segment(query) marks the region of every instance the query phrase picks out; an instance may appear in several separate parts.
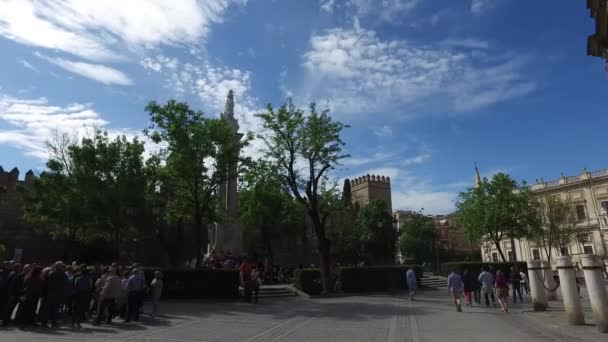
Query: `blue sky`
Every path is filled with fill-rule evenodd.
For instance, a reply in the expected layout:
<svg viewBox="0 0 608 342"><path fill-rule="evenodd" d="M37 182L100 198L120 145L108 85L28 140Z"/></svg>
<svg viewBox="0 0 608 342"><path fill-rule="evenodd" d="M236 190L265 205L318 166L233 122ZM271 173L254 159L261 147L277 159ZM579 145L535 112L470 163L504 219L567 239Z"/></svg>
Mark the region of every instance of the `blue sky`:
<svg viewBox="0 0 608 342"><path fill-rule="evenodd" d="M257 131L261 125L253 115L269 103L280 104L289 96L302 106L311 101L331 107L333 117L351 125L344 135L351 158L333 175L338 178L377 173L392 177L393 209L421 209L433 214L451 212L456 195L472 183L475 161L484 176L503 170L518 180L555 179L560 173L577 174L584 168L597 169L608 167L603 143L608 121L607 77L602 60L586 56L586 39L595 29L583 2L561 1L549 8L541 1L473 0L208 0L52 1L0 0L0 166L11 168L43 170L47 154L43 142L60 132L83 134L94 125L115 134L137 135L148 124L144 107L149 100L165 101L174 98L185 101L213 116L222 111L227 91L234 88L239 122L243 130ZM258 140L247 153L255 154L262 145Z"/></svg>

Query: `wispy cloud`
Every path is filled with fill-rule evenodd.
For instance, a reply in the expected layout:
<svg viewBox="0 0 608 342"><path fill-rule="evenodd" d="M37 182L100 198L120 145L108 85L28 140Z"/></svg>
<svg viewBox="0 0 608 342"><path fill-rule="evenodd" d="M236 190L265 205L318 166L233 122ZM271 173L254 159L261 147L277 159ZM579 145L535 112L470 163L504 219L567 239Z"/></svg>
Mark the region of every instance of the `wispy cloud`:
<svg viewBox="0 0 608 342"><path fill-rule="evenodd" d="M50 58L42 55L38 55L42 58L60 67L65 70L70 72L96 81L107 85L111 85L113 84L126 86L133 85L133 81L124 73L114 68L99 64L88 63L86 62L73 61L61 58Z"/></svg>
<svg viewBox="0 0 608 342"><path fill-rule="evenodd" d="M381 40L374 31L356 26L352 29L334 28L311 38L310 48L303 56L303 65L309 76L302 90L303 96L312 98L329 97L333 109L342 113L362 114L403 112L407 109L415 109L442 106L442 112L470 112L504 101L527 95L535 90L536 83L528 79L524 71L527 59L490 50L484 42L471 39L453 40L437 44L418 45L402 40ZM476 50L484 47L484 54L469 53L461 48ZM432 106L421 105L428 101ZM440 97L441 101L431 100ZM405 111L409 116L412 111Z"/></svg>
<svg viewBox="0 0 608 342"><path fill-rule="evenodd" d="M495 5L498 0L471 0L471 4L470 8L471 12L475 15L479 15L485 12L495 6Z"/></svg>
<svg viewBox="0 0 608 342"><path fill-rule="evenodd" d="M362 17L375 17L383 21L389 22L398 21L406 14L412 11L420 2L420 0L385 0L381 1L373 0L348 0L346 6L354 10L354 15Z"/></svg>
<svg viewBox="0 0 608 342"><path fill-rule="evenodd" d="M104 127L108 122L101 118L100 114L93 110L90 105L77 103L61 106L51 105L45 98L31 99L20 99L0 94L0 122L5 122L14 128L0 130L0 143L16 147L24 151L25 155L45 160L48 156L44 143L54 136L56 132L66 132L70 134L78 134L96 127Z"/></svg>
<svg viewBox="0 0 608 342"><path fill-rule="evenodd" d="M207 36L211 24L221 22L228 7L233 4L244 4L248 0L183 0L179 1L139 0L127 1L115 0L93 1L68 0L64 1L39 1L3 0L0 4L0 35L22 44L66 52L80 57L97 61L112 59L120 59L124 54L124 47L133 51L165 45L178 45L186 43L198 43Z"/></svg>
<svg viewBox="0 0 608 342"><path fill-rule="evenodd" d="M321 10L322 10L329 13L333 13L335 4L335 0L319 0L319 2Z"/></svg>
<svg viewBox="0 0 608 342"><path fill-rule="evenodd" d="M22 59L18 59L17 62L27 69L38 73L39 71L37 67L36 67L32 64L26 60Z"/></svg>
<svg viewBox="0 0 608 342"><path fill-rule="evenodd" d="M393 132L393 131L391 127L387 125L383 125L382 127L374 129L373 131L376 136L383 138L392 136Z"/></svg>

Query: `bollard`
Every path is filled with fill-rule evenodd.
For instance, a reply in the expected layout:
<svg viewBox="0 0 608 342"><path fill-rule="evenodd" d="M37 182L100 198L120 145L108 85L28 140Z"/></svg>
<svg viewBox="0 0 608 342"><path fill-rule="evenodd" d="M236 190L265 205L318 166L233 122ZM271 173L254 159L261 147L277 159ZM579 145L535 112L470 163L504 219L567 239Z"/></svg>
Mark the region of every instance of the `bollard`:
<svg viewBox="0 0 608 342"><path fill-rule="evenodd" d="M555 291L556 286L552 269L551 264L547 261L541 261L540 264L543 270L543 274L542 279L544 279L544 286L546 287L547 295L547 300L556 300L557 298Z"/></svg>
<svg viewBox="0 0 608 342"><path fill-rule="evenodd" d="M543 284L543 277L540 275L543 271L540 266L540 262L535 260L531 260L527 262L528 275L530 290L533 306L534 311L545 311L547 308L547 292Z"/></svg>
<svg viewBox="0 0 608 342"><path fill-rule="evenodd" d="M602 273L602 264L599 256L587 254L581 256L581 261L590 302L593 310L594 316L598 330L603 333L608 333L608 298Z"/></svg>
<svg viewBox="0 0 608 342"><path fill-rule="evenodd" d="M557 267L559 275L560 285L564 306L569 324L576 325L585 325L584 317L576 282L576 272L573 265L571 256L560 256L557 260Z"/></svg>

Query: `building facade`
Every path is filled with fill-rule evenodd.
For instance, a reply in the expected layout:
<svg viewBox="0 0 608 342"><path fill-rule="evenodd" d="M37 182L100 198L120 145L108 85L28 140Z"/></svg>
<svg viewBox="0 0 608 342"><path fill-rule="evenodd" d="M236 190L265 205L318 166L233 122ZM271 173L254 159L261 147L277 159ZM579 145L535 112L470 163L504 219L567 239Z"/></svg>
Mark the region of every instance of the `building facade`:
<svg viewBox="0 0 608 342"><path fill-rule="evenodd" d="M537 180L531 187L532 191L539 196L556 196L562 200L570 202L575 212L577 220L577 235L566 249L562 251L555 250L551 251L551 259L554 263L558 255L572 255L575 262L580 262L580 254L597 254L607 259L608 231L608 169L591 172L584 169L581 174L573 176L566 176L562 174L560 178L552 181ZM506 239L500 242L502 250L508 260L513 260L513 248L519 261L536 260L549 260L547 254L540 244L534 241L526 239L515 239L513 247L510 241ZM500 256L494 244L487 241L482 243L481 249L482 256L484 261L500 261Z"/></svg>

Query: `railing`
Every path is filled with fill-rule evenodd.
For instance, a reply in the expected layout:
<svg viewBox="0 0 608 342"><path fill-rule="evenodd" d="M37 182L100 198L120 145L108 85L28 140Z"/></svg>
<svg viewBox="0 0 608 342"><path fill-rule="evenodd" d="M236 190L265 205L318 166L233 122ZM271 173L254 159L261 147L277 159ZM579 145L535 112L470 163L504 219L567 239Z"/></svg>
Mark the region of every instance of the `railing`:
<svg viewBox="0 0 608 342"><path fill-rule="evenodd" d="M602 169L604 170L600 170L592 172L591 173L591 178L599 177L608 175L608 169Z"/></svg>
<svg viewBox="0 0 608 342"><path fill-rule="evenodd" d="M576 182L582 180L582 179L581 175L577 175L579 176L571 176L566 178L566 183L571 183Z"/></svg>
<svg viewBox="0 0 608 342"><path fill-rule="evenodd" d="M560 185L559 179L557 180L555 180L546 182L546 187L554 187Z"/></svg>
<svg viewBox="0 0 608 342"><path fill-rule="evenodd" d="M578 182L586 179L590 179L599 177L608 176L608 168L591 172L583 171L583 174L574 176L564 177L565 181L564 182L560 182L562 178L550 181L542 182L536 184L544 184L544 187L535 187L532 189L539 189L555 187L564 184L569 184ZM588 177L583 177L584 173L588 175Z"/></svg>

